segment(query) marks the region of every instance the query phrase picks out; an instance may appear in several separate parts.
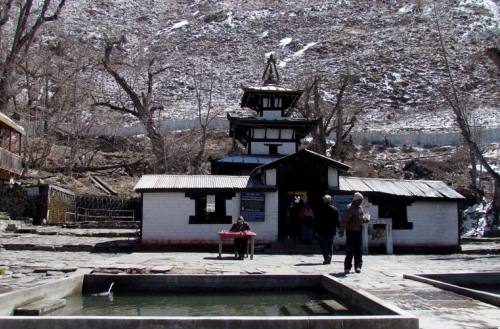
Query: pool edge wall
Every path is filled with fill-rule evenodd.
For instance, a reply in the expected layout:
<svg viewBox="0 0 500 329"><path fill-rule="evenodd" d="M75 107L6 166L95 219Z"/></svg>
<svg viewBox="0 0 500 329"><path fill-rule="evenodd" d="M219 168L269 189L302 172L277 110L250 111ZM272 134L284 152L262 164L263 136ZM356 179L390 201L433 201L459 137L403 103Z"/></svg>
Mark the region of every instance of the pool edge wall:
<svg viewBox="0 0 500 329"><path fill-rule="evenodd" d="M432 285L438 288L454 292L498 307L500 307L500 296L490 293L468 288L462 287L455 284L442 281L446 276L453 277L456 284L460 277L464 278L469 275L478 273L441 273L439 274L420 274L418 275L404 274L403 277L409 279ZM500 272L488 272L479 274L488 276L495 275L500 276Z"/></svg>
<svg viewBox="0 0 500 329"><path fill-rule="evenodd" d="M241 287L242 282L246 284L248 288L284 287L305 288L320 286L337 295L349 298L354 298L353 302L362 304L363 308L369 307L368 311L383 313L387 315L339 316L245 317L236 316L226 317L118 317L80 316L49 316L45 317L15 316L0 316L0 329L23 329L27 328L46 329L93 329L97 328L116 329L144 329L161 327L185 329L212 329L227 328L235 326L239 328L280 329L341 329L369 328L376 329L418 329L418 319L394 307L363 291L355 290L332 277L327 275L281 275L277 274L263 275L121 275L94 274L85 276L79 275L80 281L73 279L74 291L87 289L87 293L91 293L87 285L93 280L99 288L106 287L112 282L118 285L127 282L134 282L136 289L142 289L149 286L156 288L159 282L165 286L176 284L180 287L202 287L210 288L219 287ZM56 296L50 295L51 298L62 298L60 291ZM44 291L50 287L48 283L43 287ZM54 289L57 282L50 284ZM37 294L46 298L45 294Z"/></svg>
<svg viewBox="0 0 500 329"><path fill-rule="evenodd" d="M32 317L20 317L0 318L0 329L17 329L26 328L49 329L68 329L72 328L85 329L105 328L110 329L131 329L164 328L215 329L226 328L253 329L257 328L262 329L350 329L359 328L382 329L418 329L418 321L413 318L386 316L368 316L366 317L286 317L200 317L192 318L170 317L159 318L131 317L44 317L40 318Z"/></svg>
<svg viewBox="0 0 500 329"><path fill-rule="evenodd" d="M119 275L109 274L89 274L85 276L82 294L89 294L98 293L103 291L107 291L111 283L114 282L113 289L123 289L127 291L153 291L157 292L194 291L200 292L218 290L241 290L293 288L299 288L303 289L321 287L321 275L258 274L260 275L245 274L225 275L208 275L200 274L196 275L186 274L182 275L142 274Z"/></svg>
<svg viewBox="0 0 500 329"><path fill-rule="evenodd" d="M341 282L335 278L329 275L323 275L321 278L321 283L323 287L330 292L338 296L343 300L347 301L353 306L370 311L372 313L386 314L390 315L412 317L411 315L399 308L386 302L375 296L367 292L360 289L355 289L347 284Z"/></svg>
<svg viewBox="0 0 500 329"><path fill-rule="evenodd" d="M4 316L12 314L13 310L17 307L33 302L44 299L59 299L77 293L81 293L83 285L84 277L87 271L78 271L68 277L36 286L5 293L0 295L0 315Z"/></svg>

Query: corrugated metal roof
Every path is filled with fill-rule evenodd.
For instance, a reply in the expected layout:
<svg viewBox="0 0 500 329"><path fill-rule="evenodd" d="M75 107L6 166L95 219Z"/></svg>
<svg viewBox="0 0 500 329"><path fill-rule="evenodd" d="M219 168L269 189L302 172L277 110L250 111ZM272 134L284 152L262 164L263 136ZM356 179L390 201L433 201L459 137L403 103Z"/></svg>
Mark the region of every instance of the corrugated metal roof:
<svg viewBox="0 0 500 329"><path fill-rule="evenodd" d="M213 175L143 175L134 188L135 191L148 190L159 190L166 189L170 190L203 189L243 189L247 188L258 187L255 181L251 180L249 176L235 176Z"/></svg>
<svg viewBox="0 0 500 329"><path fill-rule="evenodd" d="M275 157L269 156L247 155L234 155L232 156L227 156L217 160L217 162L230 163L239 163L260 164L266 164L281 158L282 156Z"/></svg>
<svg viewBox="0 0 500 329"><path fill-rule="evenodd" d="M339 188L341 191L360 192L376 192L400 196L428 198L463 199L464 197L441 181L417 180L404 180L392 179L372 178L339 176Z"/></svg>

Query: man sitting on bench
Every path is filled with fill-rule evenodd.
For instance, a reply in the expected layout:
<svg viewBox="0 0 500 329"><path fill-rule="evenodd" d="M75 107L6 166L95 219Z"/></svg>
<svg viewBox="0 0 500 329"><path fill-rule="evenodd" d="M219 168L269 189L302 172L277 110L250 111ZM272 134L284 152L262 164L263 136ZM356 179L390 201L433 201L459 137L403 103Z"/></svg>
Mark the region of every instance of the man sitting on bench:
<svg viewBox="0 0 500 329"><path fill-rule="evenodd" d="M237 259L242 260L244 259L244 256L247 250L248 240L246 236L238 238L234 238L234 243L237 255ZM251 229L247 222L246 222L242 216L239 216L239 217L236 223L234 223L230 229L231 232L239 232L250 231Z"/></svg>

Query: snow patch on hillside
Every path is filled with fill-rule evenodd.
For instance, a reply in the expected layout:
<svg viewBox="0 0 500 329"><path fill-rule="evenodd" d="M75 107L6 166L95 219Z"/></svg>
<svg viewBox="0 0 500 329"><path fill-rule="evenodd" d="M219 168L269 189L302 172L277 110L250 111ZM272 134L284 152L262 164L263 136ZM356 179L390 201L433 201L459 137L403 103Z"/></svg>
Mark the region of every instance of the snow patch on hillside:
<svg viewBox="0 0 500 329"><path fill-rule="evenodd" d="M484 8L488 10L495 19L499 19L500 17L500 11L499 6L495 1L489 0L462 0L460 3L461 6L475 6Z"/></svg>
<svg viewBox="0 0 500 329"><path fill-rule="evenodd" d="M317 44L317 42L312 42L310 43L309 43L301 49L290 56L286 58L277 65L280 67L285 67L288 62L295 58L303 56L304 53L310 48Z"/></svg>
<svg viewBox="0 0 500 329"><path fill-rule="evenodd" d="M184 21L181 21L172 25L169 30L172 31L180 28L189 24L190 23L186 20L182 20Z"/></svg>
<svg viewBox="0 0 500 329"><path fill-rule="evenodd" d="M286 37L288 38L284 38L280 40L279 45L279 46L284 47L291 43L292 39L291 37Z"/></svg>

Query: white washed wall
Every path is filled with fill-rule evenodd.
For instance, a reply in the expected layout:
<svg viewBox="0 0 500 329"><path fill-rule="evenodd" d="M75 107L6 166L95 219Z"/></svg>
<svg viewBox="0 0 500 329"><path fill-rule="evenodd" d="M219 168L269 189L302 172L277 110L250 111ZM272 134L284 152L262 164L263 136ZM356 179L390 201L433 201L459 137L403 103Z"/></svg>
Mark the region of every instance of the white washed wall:
<svg viewBox="0 0 500 329"><path fill-rule="evenodd" d="M282 119L281 115L281 111L279 110L265 110L262 117L266 119Z"/></svg>
<svg viewBox="0 0 500 329"><path fill-rule="evenodd" d="M266 144L272 144L268 142L251 142L251 154L269 154L269 148ZM275 144L283 144L279 146L278 147L278 153L281 154L286 155L295 153L295 143L293 142L284 142L282 143L278 142Z"/></svg>
<svg viewBox="0 0 500 329"><path fill-rule="evenodd" d="M416 201L407 208L407 215L408 221L413 223L413 230L393 230L393 242L394 246L458 246L458 240L457 202L453 201L447 202L443 201ZM378 218L378 206L370 203L366 199L362 202L365 213L369 213L372 218ZM335 239L336 243L345 244L345 238L339 238L338 235Z"/></svg>
<svg viewBox="0 0 500 329"><path fill-rule="evenodd" d="M407 245L424 246L428 245L439 246L451 246L458 245L458 231L457 208L457 203L453 201L447 202L416 201L407 208L408 221L413 222L413 230L394 230L394 245Z"/></svg>
<svg viewBox="0 0 500 329"><path fill-rule="evenodd" d="M269 170L265 170L265 184L268 186L275 186L277 183L277 176L276 169L267 169Z"/></svg>
<svg viewBox="0 0 500 329"><path fill-rule="evenodd" d="M218 241L218 237L217 232L223 229L228 230L232 224L189 224L189 216L195 215L195 201L185 197L185 193L143 193L143 220L142 239L144 244L153 243L184 242L209 241ZM278 219L277 203L278 201L277 192L266 192L265 209L265 222L253 222L249 223L253 231L257 232L257 240L262 240L269 241L277 239ZM230 200L226 200L226 214L232 217L233 223L239 215L240 203L240 194L238 193Z"/></svg>
<svg viewBox="0 0 500 329"><path fill-rule="evenodd" d="M257 240L271 241L275 241L278 237L278 192L265 192L265 222L248 222L253 231L257 232Z"/></svg>

